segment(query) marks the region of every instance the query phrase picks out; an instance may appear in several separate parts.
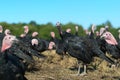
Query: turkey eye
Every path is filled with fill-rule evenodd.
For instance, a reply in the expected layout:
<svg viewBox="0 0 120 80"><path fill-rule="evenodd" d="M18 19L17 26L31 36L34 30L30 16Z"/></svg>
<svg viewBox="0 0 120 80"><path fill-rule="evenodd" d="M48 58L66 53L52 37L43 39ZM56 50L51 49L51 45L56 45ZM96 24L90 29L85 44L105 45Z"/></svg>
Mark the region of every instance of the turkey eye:
<svg viewBox="0 0 120 80"><path fill-rule="evenodd" d="M11 37L8 38L11 39Z"/></svg>

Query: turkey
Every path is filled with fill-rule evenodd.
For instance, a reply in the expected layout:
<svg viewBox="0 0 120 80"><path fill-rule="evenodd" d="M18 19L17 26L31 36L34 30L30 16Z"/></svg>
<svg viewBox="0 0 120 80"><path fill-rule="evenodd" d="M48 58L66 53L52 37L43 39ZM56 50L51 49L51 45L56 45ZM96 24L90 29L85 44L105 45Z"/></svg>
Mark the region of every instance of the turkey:
<svg viewBox="0 0 120 80"><path fill-rule="evenodd" d="M41 54L38 54L40 53L36 51L31 48L26 44L19 40L14 36L12 36L16 38L15 39L11 44L9 43L8 42L7 44L7 39L3 40L6 41L6 44L10 46L10 49L9 47L8 52L13 54L14 55L19 58L19 60L23 61L26 65L26 69L28 65L34 64L35 61L34 60L33 56L35 56L39 58L44 58L45 56ZM3 44L3 46L1 50L4 51L4 50L6 47L7 46ZM11 38L12 35L7 35L7 38Z"/></svg>
<svg viewBox="0 0 120 80"><path fill-rule="evenodd" d="M11 45L12 47L11 42L12 44L15 39L15 37L13 36L7 35L9 36L5 36L3 40L2 46L0 54L0 79L3 80L27 80L24 75L25 75L25 68L23 64L19 59L19 58L14 55L8 51L11 47Z"/></svg>
<svg viewBox="0 0 120 80"><path fill-rule="evenodd" d="M33 38L31 41L31 48L39 52L43 52L44 51L53 49L54 45L55 45L54 42L49 41L44 39L38 38Z"/></svg>
<svg viewBox="0 0 120 80"><path fill-rule="evenodd" d="M60 35L65 44L68 44L66 45L67 47L67 51L69 55L77 59L78 60L78 64L79 62L80 64L81 60L84 65L84 72L80 74L81 75L85 75L86 73L86 64L90 64L93 60L93 58L97 56L98 57L102 59L107 61L112 64L115 64L115 62L113 61L104 54L100 49L95 39L94 38L82 37L75 36L71 34L67 33L63 33L61 28L60 24L57 23L57 27ZM80 72L80 66L79 64L78 72L77 76L78 75L79 75Z"/></svg>
<svg viewBox="0 0 120 80"><path fill-rule="evenodd" d="M113 58L118 59L120 58L120 51L118 45L119 47L118 43L114 37L110 32L106 31L107 32L103 33L104 34L100 37L103 38L104 38L106 42L105 46L108 53L112 55Z"/></svg>
<svg viewBox="0 0 120 80"><path fill-rule="evenodd" d="M2 41L5 35L3 32L3 28L0 24L0 48L1 50L2 42Z"/></svg>
<svg viewBox="0 0 120 80"><path fill-rule="evenodd" d="M49 33L51 34L51 42L52 40L55 44L55 49L57 54L62 55L62 58L66 53L66 45L63 40L59 39L55 37L55 33L53 32Z"/></svg>

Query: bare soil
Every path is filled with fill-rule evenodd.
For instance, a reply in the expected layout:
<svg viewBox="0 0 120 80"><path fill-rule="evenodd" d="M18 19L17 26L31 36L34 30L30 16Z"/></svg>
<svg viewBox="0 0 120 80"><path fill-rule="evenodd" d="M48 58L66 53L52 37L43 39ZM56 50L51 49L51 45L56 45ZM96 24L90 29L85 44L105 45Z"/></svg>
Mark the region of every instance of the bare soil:
<svg viewBox="0 0 120 80"><path fill-rule="evenodd" d="M112 68L109 67L107 62L98 58L96 58L95 57L94 62L93 62L87 66L87 74L83 76L79 76L75 75L77 73L78 63L77 65L77 60L68 55L63 56L65 57L61 57L61 56L56 54L54 50L52 51L46 51L41 54L43 54L47 56L45 59L41 59L35 58L36 64L34 66L33 70L29 71L28 73L27 71L25 76L26 76L28 80L120 80L120 67L116 67Z"/></svg>

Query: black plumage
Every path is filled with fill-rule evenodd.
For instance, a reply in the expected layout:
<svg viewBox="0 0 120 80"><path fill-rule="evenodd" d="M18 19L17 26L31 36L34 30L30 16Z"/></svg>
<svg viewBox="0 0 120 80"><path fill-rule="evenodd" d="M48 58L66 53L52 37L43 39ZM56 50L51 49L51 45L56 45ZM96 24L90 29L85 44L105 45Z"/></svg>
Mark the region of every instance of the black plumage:
<svg viewBox="0 0 120 80"><path fill-rule="evenodd" d="M81 60L84 64L88 64L91 63L94 57L97 56L107 61L112 64L114 64L114 61L113 61L104 54L100 49L96 41L92 35L91 35L92 37L91 38L87 37L83 38L85 37L81 37L75 36L69 33L64 33L62 32L60 27L62 26L58 25L57 26L58 30L61 37L64 42L64 43L68 44L65 46L67 46L67 50L68 54L77 59L79 63ZM80 68L79 66L78 75L79 73ZM86 70L83 72L86 73Z"/></svg>
<svg viewBox="0 0 120 80"><path fill-rule="evenodd" d="M33 46L31 43L31 48L39 52L42 52L48 50L49 45L50 41L44 39L38 38L35 39L38 40L38 44L36 45L34 44Z"/></svg>
<svg viewBox="0 0 120 80"><path fill-rule="evenodd" d="M18 58L14 56L10 53L7 52L9 51L3 51L5 52L1 52L0 55L0 80L27 80L24 75L25 75L25 70L24 65L20 62Z"/></svg>

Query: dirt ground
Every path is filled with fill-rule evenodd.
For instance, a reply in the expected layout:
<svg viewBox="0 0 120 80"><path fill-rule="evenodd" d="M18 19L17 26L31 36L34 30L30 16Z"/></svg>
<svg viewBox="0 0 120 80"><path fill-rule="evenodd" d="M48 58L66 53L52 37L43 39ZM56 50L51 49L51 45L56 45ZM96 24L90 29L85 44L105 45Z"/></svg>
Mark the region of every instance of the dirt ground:
<svg viewBox="0 0 120 80"><path fill-rule="evenodd" d="M32 70L28 72L27 71L25 76L26 76L28 80L120 80L120 67L116 68L118 67L111 68L109 67L107 62L102 60L98 58L96 58L95 57L94 62L93 62L87 66L87 74L83 76L79 76L75 75L77 72L78 64L77 66L77 61L76 59L69 56L70 55L64 55L66 56L62 57L56 54L54 50L52 51L46 51L41 54L43 54L47 56L45 59L41 59L35 58L36 63L33 70Z"/></svg>

